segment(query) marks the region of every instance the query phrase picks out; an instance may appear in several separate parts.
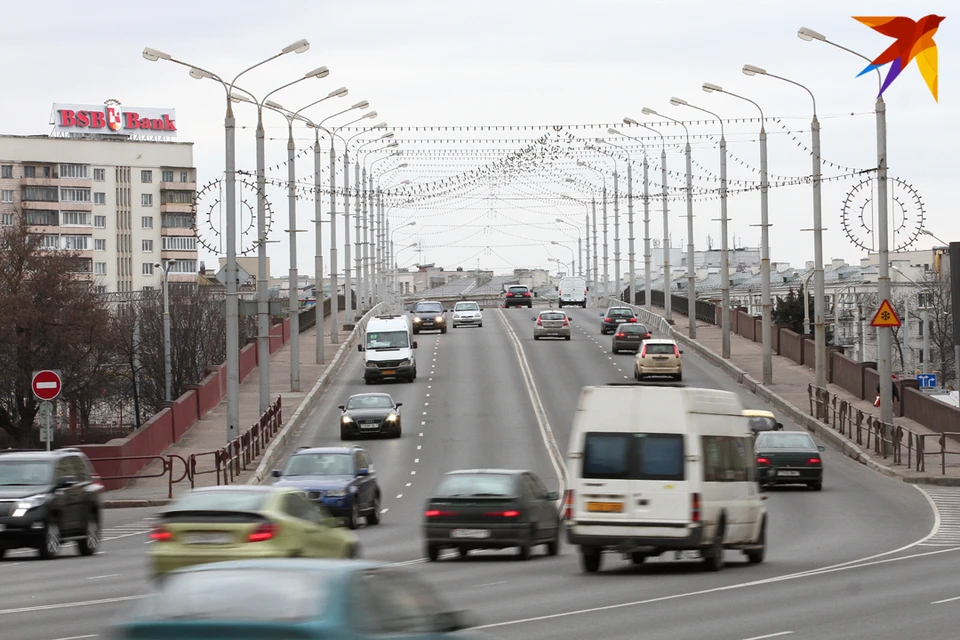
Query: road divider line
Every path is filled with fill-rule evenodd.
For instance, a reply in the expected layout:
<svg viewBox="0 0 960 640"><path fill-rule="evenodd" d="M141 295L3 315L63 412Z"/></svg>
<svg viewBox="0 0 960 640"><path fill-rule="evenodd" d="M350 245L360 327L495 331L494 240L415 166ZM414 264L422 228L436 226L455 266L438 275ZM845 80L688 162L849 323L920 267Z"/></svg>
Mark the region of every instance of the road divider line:
<svg viewBox="0 0 960 640"><path fill-rule="evenodd" d="M771 638L779 637L793 634L793 631L784 631L782 632L773 633L744 639L745 640L765 640Z"/></svg>
<svg viewBox="0 0 960 640"><path fill-rule="evenodd" d="M58 603L0 610L0 616L49 610L90 606L123 602L141 599L148 597L145 595L130 595L92 600Z"/></svg>
<svg viewBox="0 0 960 640"><path fill-rule="evenodd" d="M960 596L956 596L958 597L954 597L936 601L930 603L932 604L940 604L952 602L960 600Z"/></svg>
<svg viewBox="0 0 960 640"><path fill-rule="evenodd" d="M556 441L555 437L540 396L530 367L516 333L504 314L502 310L497 310L508 335L512 342L516 354L527 391L530 398L541 435L555 471L562 490L567 488L566 473L563 455Z"/></svg>

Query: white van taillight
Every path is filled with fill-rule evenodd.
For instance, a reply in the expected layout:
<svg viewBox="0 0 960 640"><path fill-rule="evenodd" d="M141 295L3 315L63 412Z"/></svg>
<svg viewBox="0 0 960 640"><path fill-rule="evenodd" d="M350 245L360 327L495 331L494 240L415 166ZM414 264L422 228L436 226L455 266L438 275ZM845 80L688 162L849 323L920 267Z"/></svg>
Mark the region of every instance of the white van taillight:
<svg viewBox="0 0 960 640"><path fill-rule="evenodd" d="M565 493L565 506L563 519L567 520L571 520L573 518L574 496L574 490L567 490Z"/></svg>
<svg viewBox="0 0 960 640"><path fill-rule="evenodd" d="M692 493L692 502L691 521L698 524L701 520L701 497L699 493Z"/></svg>

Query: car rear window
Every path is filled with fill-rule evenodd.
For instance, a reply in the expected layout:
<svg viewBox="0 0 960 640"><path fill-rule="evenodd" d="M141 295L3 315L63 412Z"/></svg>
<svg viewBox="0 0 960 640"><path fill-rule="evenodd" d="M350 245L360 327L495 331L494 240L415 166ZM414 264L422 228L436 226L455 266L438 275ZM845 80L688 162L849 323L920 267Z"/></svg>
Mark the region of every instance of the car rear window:
<svg viewBox="0 0 960 640"><path fill-rule="evenodd" d="M544 320L561 320L565 319L566 315L560 312L546 312L539 315Z"/></svg>
<svg viewBox="0 0 960 640"><path fill-rule="evenodd" d="M620 433L591 432L586 435L582 472L583 477L587 479L679 480L684 480L684 444L682 434Z"/></svg>
<svg viewBox="0 0 960 640"><path fill-rule="evenodd" d="M316 570L302 571L271 569L210 569L172 574L164 580L159 591L144 602L140 615L146 619L163 620L284 621L302 621L318 617L325 610L331 591L328 578Z"/></svg>
<svg viewBox="0 0 960 640"><path fill-rule="evenodd" d="M528 288L525 286L518 286L514 287L509 287L508 291L512 293L524 293L528 291Z"/></svg>
<svg viewBox="0 0 960 640"><path fill-rule="evenodd" d="M749 425L750 429L756 432L767 431L772 431L776 430L776 423L775 419L768 417L763 417L755 416L749 418Z"/></svg>
<svg viewBox="0 0 960 640"><path fill-rule="evenodd" d="M813 440L809 435L802 433L777 432L773 433L764 433L758 436L756 448L775 449L801 449L816 450L817 446Z"/></svg>
<svg viewBox="0 0 960 640"><path fill-rule="evenodd" d="M442 479L436 492L436 497L498 496L513 496L516 492L514 486L514 476L506 474L490 474L460 474L448 475Z"/></svg>
<svg viewBox="0 0 960 640"><path fill-rule="evenodd" d="M628 309L622 308L617 308L615 309L610 309L607 315L612 317L614 316L618 316L633 317L634 315L632 311Z"/></svg>
<svg viewBox="0 0 960 640"><path fill-rule="evenodd" d="M644 325L636 324L625 324L618 327L619 332L631 334L644 334L649 333Z"/></svg>
<svg viewBox="0 0 960 640"><path fill-rule="evenodd" d="M667 343L657 343L649 344L646 345L646 354L651 355L675 355L674 345Z"/></svg>
<svg viewBox="0 0 960 640"><path fill-rule="evenodd" d="M267 495L265 492L259 490L255 491L231 490L227 491L197 491L187 494L181 498L171 507L171 511L257 511L261 509Z"/></svg>

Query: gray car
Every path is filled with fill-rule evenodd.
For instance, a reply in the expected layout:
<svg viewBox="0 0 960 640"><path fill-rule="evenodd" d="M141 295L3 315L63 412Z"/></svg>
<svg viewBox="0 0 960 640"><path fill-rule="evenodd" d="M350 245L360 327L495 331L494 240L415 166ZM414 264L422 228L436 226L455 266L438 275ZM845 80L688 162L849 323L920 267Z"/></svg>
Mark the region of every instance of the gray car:
<svg viewBox="0 0 960 640"><path fill-rule="evenodd" d="M537 317L532 319L536 323L534 327L534 339L538 340L542 337L549 337L562 338L566 340L571 340L571 335L570 320L565 312L556 310L546 310L540 312Z"/></svg>

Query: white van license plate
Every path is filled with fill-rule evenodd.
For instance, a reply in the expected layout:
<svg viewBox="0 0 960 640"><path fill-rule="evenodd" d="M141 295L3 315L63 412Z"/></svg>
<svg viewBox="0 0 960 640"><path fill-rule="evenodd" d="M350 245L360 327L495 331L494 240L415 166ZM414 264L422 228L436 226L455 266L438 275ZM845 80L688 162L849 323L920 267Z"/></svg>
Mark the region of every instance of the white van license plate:
<svg viewBox="0 0 960 640"><path fill-rule="evenodd" d="M786 470L778 470L778 476L792 477L796 477L800 475L800 471Z"/></svg>
<svg viewBox="0 0 960 640"><path fill-rule="evenodd" d="M618 502L587 502L587 512L598 512L619 513L623 511L623 504Z"/></svg>
<svg viewBox="0 0 960 640"><path fill-rule="evenodd" d="M451 538L460 538L483 539L490 537L490 531L482 529L453 529L450 533Z"/></svg>

